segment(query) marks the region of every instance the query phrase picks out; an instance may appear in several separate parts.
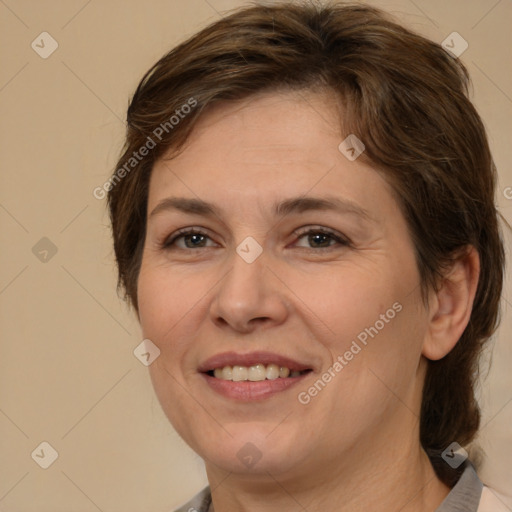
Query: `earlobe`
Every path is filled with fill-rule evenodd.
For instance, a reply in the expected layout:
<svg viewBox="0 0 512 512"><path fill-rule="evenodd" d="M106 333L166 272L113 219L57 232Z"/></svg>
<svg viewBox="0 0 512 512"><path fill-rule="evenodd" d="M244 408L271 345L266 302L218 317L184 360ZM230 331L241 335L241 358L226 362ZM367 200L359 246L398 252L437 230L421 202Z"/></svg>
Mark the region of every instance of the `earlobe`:
<svg viewBox="0 0 512 512"><path fill-rule="evenodd" d="M436 292L432 292L429 307L429 322L427 334L424 341L422 353L425 357L431 360L437 360L446 356L454 347L462 335L469 321L477 288L480 269L480 261L478 253L473 246L469 246L455 261L443 278Z"/></svg>

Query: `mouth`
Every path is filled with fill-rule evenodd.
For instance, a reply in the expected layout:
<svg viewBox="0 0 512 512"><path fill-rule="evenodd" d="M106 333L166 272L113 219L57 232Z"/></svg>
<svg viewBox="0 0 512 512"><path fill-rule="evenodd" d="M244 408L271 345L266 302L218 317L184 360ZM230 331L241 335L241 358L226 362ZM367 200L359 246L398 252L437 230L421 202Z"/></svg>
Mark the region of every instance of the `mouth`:
<svg viewBox="0 0 512 512"><path fill-rule="evenodd" d="M310 369L300 371L292 370L286 366L280 366L274 363L266 365L262 363L258 363L248 367L240 365L219 367L205 373L210 376L222 380L237 382L243 382L247 381L254 382L287 378L297 378L311 371Z"/></svg>
<svg viewBox="0 0 512 512"><path fill-rule="evenodd" d="M313 367L276 354L264 352L246 354L224 353L210 358L201 365L198 370L211 388L218 393L228 398L242 401L261 400L283 392L300 381L314 371Z"/></svg>

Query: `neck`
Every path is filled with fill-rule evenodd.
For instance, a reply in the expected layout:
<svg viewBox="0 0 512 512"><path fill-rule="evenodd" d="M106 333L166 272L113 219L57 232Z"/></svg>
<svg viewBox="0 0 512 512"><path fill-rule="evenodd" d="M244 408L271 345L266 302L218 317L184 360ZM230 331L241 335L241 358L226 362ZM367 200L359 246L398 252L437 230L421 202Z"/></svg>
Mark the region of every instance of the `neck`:
<svg viewBox="0 0 512 512"><path fill-rule="evenodd" d="M305 467L301 475L272 474L270 470L258 475L243 475L220 472L207 464L207 472L212 492L213 507L215 512L275 512L294 509L301 510L321 510L325 512L349 512L372 510L383 512L431 512L437 509L450 490L447 486L438 479L425 452L418 445L414 447L406 442L399 454L396 449L377 460L372 459L371 453L359 459L362 464L336 464L337 472L331 465L323 471L319 468ZM356 447L354 455L361 453ZM359 460L348 456L346 460Z"/></svg>

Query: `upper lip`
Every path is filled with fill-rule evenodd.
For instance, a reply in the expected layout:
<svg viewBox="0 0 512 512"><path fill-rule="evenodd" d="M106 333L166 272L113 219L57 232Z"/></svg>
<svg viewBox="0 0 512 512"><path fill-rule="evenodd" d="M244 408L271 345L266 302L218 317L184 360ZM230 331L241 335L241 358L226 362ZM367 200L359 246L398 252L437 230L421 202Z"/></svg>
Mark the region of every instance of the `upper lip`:
<svg viewBox="0 0 512 512"><path fill-rule="evenodd" d="M256 352L244 353L228 352L220 353L209 358L199 365L198 371L205 373L213 370L217 368L222 368L226 366L234 366L236 365L248 367L260 363L265 365L272 364L289 368L292 371L300 371L312 369L312 366L275 353L263 351L254 351Z"/></svg>

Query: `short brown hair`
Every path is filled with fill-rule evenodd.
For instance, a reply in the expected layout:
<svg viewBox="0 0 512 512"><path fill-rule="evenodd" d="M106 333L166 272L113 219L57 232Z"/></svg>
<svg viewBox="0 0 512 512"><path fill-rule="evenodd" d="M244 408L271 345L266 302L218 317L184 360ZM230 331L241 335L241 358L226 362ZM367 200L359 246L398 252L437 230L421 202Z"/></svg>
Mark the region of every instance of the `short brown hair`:
<svg viewBox="0 0 512 512"><path fill-rule="evenodd" d="M181 149L205 107L221 101L244 99L255 93L278 90L329 90L343 105L342 138L354 132L367 146L364 155L392 184L414 242L423 291L435 288L444 269L470 244L477 249L481 262L481 273L469 324L454 349L440 361L429 361L423 394L420 430L421 443L433 459L454 440L463 446L475 438L481 415L473 392L482 346L497 328L503 277L504 254L494 200L496 173L482 121L468 98L469 77L463 64L435 43L402 27L377 9L368 6L340 4L317 5L286 2L267 6L244 7L207 27L163 56L143 77L128 108L126 146L118 164L118 171L150 138L156 146L111 186L108 196L120 285L138 312L137 282L145 237L148 184L153 164L168 148ZM194 107L175 124L168 121L193 99ZM439 475L447 482L451 479L436 466Z"/></svg>

